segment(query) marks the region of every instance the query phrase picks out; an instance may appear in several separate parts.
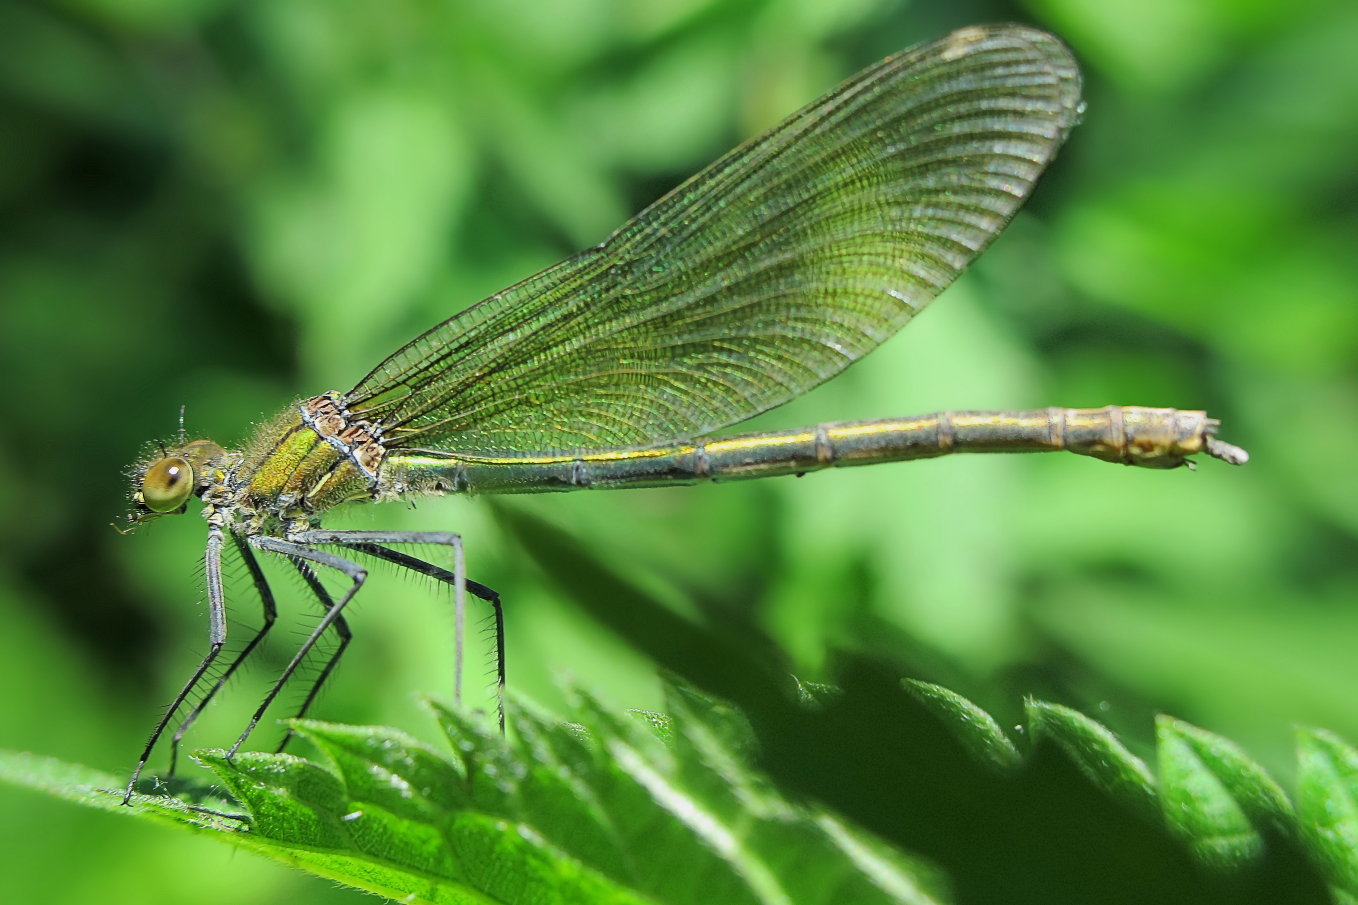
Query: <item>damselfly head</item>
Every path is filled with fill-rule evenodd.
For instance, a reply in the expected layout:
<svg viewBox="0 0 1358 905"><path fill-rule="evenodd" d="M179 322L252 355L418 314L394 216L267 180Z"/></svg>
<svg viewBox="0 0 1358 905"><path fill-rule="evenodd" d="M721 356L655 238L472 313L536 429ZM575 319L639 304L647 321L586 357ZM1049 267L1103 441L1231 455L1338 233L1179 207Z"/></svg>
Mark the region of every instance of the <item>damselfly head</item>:
<svg viewBox="0 0 1358 905"><path fill-rule="evenodd" d="M223 448L211 440L197 440L168 448L163 444L156 444L155 454L144 459L133 469L131 475L133 486L131 496L133 510L128 517L131 528L164 515L181 513L186 510L189 497L196 492L200 494L209 487L212 462L224 454Z"/></svg>

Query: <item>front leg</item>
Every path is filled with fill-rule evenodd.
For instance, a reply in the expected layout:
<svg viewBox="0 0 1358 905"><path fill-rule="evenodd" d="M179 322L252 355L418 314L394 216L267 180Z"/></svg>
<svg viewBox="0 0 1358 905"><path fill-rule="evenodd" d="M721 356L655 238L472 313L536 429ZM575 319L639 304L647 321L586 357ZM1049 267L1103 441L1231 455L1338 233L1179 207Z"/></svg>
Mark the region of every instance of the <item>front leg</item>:
<svg viewBox="0 0 1358 905"><path fill-rule="evenodd" d="M248 545L237 535L232 534L232 538L260 598L263 612L263 623L261 627L228 666L213 686L199 701L178 726L170 742L170 765L166 776L172 778L175 774L180 744L191 727L206 707L267 635L276 621L277 611L273 593L263 572Z"/></svg>
<svg viewBox="0 0 1358 905"><path fill-rule="evenodd" d="M153 731L130 778L122 803L129 805L139 777L156 743L175 714L209 670L225 644L227 628L224 593L221 572L221 554L223 535L220 525L212 524L209 531L205 554L205 566L209 614L209 649L198 667L169 706Z"/></svg>

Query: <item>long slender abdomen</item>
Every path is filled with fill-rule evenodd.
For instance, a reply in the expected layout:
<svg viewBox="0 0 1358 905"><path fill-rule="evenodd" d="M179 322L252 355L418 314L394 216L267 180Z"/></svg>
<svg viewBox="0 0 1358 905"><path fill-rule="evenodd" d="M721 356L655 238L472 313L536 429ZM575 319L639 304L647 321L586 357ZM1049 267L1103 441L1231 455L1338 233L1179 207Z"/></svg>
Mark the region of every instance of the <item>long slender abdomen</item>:
<svg viewBox="0 0 1358 905"><path fill-rule="evenodd" d="M936 457L958 452L1005 453L1065 450L1113 462L1164 469L1186 465L1190 456L1205 453L1240 465L1248 455L1212 436L1219 424L1201 411L1110 406L1087 410L1055 408L1020 412L946 412L901 419L830 423L788 431L756 433L641 449L610 450L571 456L487 456L390 453L382 476L383 490L392 494L429 492L504 493L674 485L804 473L825 468Z"/></svg>

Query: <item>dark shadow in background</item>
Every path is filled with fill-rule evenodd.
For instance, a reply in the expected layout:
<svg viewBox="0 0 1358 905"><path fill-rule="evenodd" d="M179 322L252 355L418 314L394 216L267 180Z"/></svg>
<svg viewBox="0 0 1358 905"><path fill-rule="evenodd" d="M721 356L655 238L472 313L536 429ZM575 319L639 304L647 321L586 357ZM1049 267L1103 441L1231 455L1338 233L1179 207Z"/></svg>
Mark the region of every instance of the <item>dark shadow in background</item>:
<svg viewBox="0 0 1358 905"><path fill-rule="evenodd" d="M1209 874L1157 822L1137 815L1098 791L1051 743L1039 743L1017 775L999 776L972 760L948 728L904 692L897 676L866 659L845 657L837 672L842 694L813 709L796 703L793 680L770 652L774 647L750 625L725 624L712 631L683 619L623 579L572 536L517 508L496 506L503 524L563 593L667 669L744 709L760 741L761 765L786 791L815 799L912 852L931 858L950 875L958 903L1105 903L1320 903L1330 901L1322 880L1288 839L1268 837L1264 856L1250 869L1228 876Z"/></svg>

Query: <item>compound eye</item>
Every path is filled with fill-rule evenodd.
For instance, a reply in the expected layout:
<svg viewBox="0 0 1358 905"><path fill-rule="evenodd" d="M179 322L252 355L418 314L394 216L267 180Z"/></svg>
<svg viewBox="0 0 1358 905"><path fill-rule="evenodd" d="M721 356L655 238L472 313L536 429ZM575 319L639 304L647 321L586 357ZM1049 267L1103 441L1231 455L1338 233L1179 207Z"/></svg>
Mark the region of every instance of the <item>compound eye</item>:
<svg viewBox="0 0 1358 905"><path fill-rule="evenodd" d="M162 513L174 511L186 502L194 487L194 478L192 466L186 459L177 456L163 458L151 465L142 481L142 498L145 505L153 512Z"/></svg>

